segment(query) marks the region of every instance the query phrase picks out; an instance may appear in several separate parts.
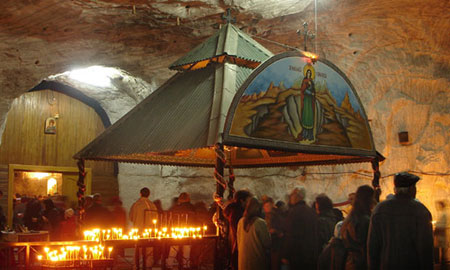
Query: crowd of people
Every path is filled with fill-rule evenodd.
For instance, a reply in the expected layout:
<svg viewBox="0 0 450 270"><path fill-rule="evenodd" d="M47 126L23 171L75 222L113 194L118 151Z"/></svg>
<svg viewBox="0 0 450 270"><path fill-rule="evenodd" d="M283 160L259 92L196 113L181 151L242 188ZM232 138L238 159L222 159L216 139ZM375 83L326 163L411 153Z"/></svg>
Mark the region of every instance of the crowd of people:
<svg viewBox="0 0 450 270"><path fill-rule="evenodd" d="M350 207L345 207L341 210L334 207L331 199L325 194L318 195L312 204L307 204L305 200L307 190L303 187L296 187L290 194L287 202L275 201L266 195L256 199L249 190L236 191L232 200L225 203L217 201L208 209L204 202L191 203L190 195L184 192L173 198L171 207L164 211L160 200L150 201L150 189L142 188L137 199L130 208L128 217L119 197L113 198L109 207L104 206L100 193L85 197L84 216L81 222L77 217L81 213L71 208L64 209L50 198L30 198L23 195L14 207L14 226L24 227L28 230L49 230L51 240L70 240L81 239L81 230L91 228L108 228L115 227L127 230L128 221L137 229L151 228L155 219L161 222L170 212L170 217L181 216L190 226L205 225L215 234L215 223L226 227L228 235L228 244L227 253L221 254L229 259L225 261L229 270L292 270L387 269L432 269L437 256L441 259L442 270L445 268L450 222L447 213L448 205L447 201L437 201L437 209L441 213L433 229L431 214L427 208L415 198L416 192L416 184L420 178L412 174L404 172L394 175L395 195L389 195L383 202L378 202L379 194L371 186L363 185L348 196L351 201ZM190 257L191 270L196 268L200 246L178 246L174 256L180 264L183 257ZM168 259L171 251L155 248L151 253L149 265L157 265ZM3 214L0 218L1 225L5 225L6 221ZM217 207L222 209L223 216L218 215Z"/></svg>
<svg viewBox="0 0 450 270"><path fill-rule="evenodd" d="M416 199L416 183L421 178L406 172L395 174L394 180L395 194L379 203L377 191L367 185L360 186L354 194L351 208L344 219L343 212L333 207L332 200L322 193L316 197L312 206L305 203L306 189L302 187L296 188L291 192L287 208L281 201L274 205L272 198L263 197L259 200L246 190L236 191L233 202L224 207L224 213L228 221L230 234L230 270L278 270L282 269L299 270L309 270L368 269L372 270L389 269L434 269L435 259L433 253L438 246L441 260L441 269L446 269L446 255L448 247L448 230L450 226L445 210L447 206L445 201L438 202L442 214L437 223L433 234L432 216L428 209ZM435 247L434 239L439 239L438 243Z"/></svg>
<svg viewBox="0 0 450 270"><path fill-rule="evenodd" d="M60 197L31 196L16 194L13 199L14 203L13 208L13 227L9 228L6 223L6 219L0 207L0 228L3 230L15 230L16 232L37 231L49 231L49 236L51 240L60 240L64 239L71 240L75 239L76 223L75 210L71 208L65 208L63 202ZM0 191L0 198L2 194Z"/></svg>

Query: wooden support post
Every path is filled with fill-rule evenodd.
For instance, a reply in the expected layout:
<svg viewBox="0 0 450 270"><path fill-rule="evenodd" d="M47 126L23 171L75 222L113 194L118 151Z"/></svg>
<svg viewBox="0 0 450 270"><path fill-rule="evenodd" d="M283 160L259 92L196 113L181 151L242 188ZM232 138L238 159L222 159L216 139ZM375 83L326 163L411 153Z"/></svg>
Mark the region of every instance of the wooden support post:
<svg viewBox="0 0 450 270"><path fill-rule="evenodd" d="M79 217L81 221L82 220L84 216L84 197L86 189L85 180L86 173L85 168L85 163L83 159L79 159L77 165L78 165L79 173L79 177L77 183L78 188L79 188L77 192L78 204L80 215Z"/></svg>
<svg viewBox="0 0 450 270"><path fill-rule="evenodd" d="M379 162L377 158L373 160L372 161L372 167L374 175L372 182L372 185L375 190L375 194L377 202L379 202L380 197L381 193L380 183L379 182L381 175L379 168Z"/></svg>
<svg viewBox="0 0 450 270"><path fill-rule="evenodd" d="M216 182L216 194L223 198L224 191L225 191L226 184L224 180L224 169L225 167L226 157L224 152L224 148L222 144L216 144L215 147L216 159L215 166L215 170L214 174Z"/></svg>
<svg viewBox="0 0 450 270"><path fill-rule="evenodd" d="M133 269L139 270L140 268L140 248L137 243L135 246L135 252L134 256L135 255L134 259L135 263L135 268Z"/></svg>
<svg viewBox="0 0 450 270"><path fill-rule="evenodd" d="M25 268L28 269L29 269L30 265L30 244L27 244L25 248Z"/></svg>
<svg viewBox="0 0 450 270"><path fill-rule="evenodd" d="M215 246L214 269L216 270L225 269L226 265L223 262L223 256L219 256L219 254L225 254L226 245L227 241L226 228L222 228L227 223L223 222L224 218L222 211L222 207L218 202L217 211L216 215L218 219L217 223L219 227L219 234L218 239ZM227 185L224 179L224 170L226 162L226 156L224 152L224 148L222 144L216 144L215 147L216 159L214 175L216 182L216 196L222 199Z"/></svg>
<svg viewBox="0 0 450 270"><path fill-rule="evenodd" d="M229 170L229 174L228 189L229 193L228 194L228 200L229 200L233 199L235 191L234 186L235 177L233 169L230 163Z"/></svg>
<svg viewBox="0 0 450 270"><path fill-rule="evenodd" d="M147 249L144 245L144 247L141 247L142 256L143 260L142 265L142 269L146 270L147 268L146 262L147 258ZM153 248L153 253L154 251L154 246Z"/></svg>

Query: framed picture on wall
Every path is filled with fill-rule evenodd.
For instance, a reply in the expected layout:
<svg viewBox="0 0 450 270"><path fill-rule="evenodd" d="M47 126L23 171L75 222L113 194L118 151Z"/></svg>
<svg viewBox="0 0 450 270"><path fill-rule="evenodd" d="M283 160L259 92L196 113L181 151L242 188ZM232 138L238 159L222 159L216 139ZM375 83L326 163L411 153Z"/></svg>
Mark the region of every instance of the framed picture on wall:
<svg viewBox="0 0 450 270"><path fill-rule="evenodd" d="M44 133L47 134L56 134L56 119L53 117L48 117L45 122L45 126Z"/></svg>

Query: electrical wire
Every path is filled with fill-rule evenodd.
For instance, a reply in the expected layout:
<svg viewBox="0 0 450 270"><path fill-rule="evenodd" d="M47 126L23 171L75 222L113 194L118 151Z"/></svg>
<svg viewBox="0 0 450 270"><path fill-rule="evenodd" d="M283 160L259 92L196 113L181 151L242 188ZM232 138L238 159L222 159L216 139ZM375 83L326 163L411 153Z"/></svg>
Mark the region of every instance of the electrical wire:
<svg viewBox="0 0 450 270"><path fill-rule="evenodd" d="M247 33L249 35L252 37L274 44L288 49L295 50L303 52L304 51L298 48L294 47L281 43L271 40L255 35Z"/></svg>
<svg viewBox="0 0 450 270"><path fill-rule="evenodd" d="M312 173L308 173L306 174L313 175L342 175L349 174L358 175L370 178L373 178L373 175L358 172L354 171L348 171L344 172L330 172ZM450 173L440 172L427 172L411 170L409 170L406 172L417 174L429 176L450 176ZM389 174L382 176L380 177L382 178L386 178L390 177L395 176L396 173L391 173L393 174Z"/></svg>
<svg viewBox="0 0 450 270"><path fill-rule="evenodd" d="M317 0L314 0L314 14L315 18L314 19L315 29L314 48L314 52L317 53L317 38L318 34L317 19Z"/></svg>
<svg viewBox="0 0 450 270"><path fill-rule="evenodd" d="M362 176L370 178L373 178L373 175L358 172L354 171L347 171L345 172L341 172L319 173L306 173L312 175L343 175L350 174ZM253 34L247 33L249 36L280 46L287 49L303 52L301 49L285 44L261 37ZM408 170L409 173L413 173L422 175L433 176L450 176L450 173L434 172L425 172L412 170ZM315 52L317 49L317 0L315 0L314 13L315 11L315 36L316 34L315 41ZM389 174L379 177L383 179L390 177L395 176L395 172L391 174ZM194 30L199 30L201 29L185 25L184 26Z"/></svg>

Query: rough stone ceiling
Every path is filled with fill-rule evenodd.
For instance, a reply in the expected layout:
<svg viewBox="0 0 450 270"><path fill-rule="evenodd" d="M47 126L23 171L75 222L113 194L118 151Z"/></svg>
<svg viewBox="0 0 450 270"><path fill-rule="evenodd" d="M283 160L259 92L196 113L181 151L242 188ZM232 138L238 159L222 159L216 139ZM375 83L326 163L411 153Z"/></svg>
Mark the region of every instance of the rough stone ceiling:
<svg viewBox="0 0 450 270"><path fill-rule="evenodd" d="M2 43L1 48L4 53L1 57L12 64L12 69L4 75L8 78L10 89L24 84L16 81L18 68L31 81L24 85L26 89L49 75L47 70L54 70L53 74L62 72L81 66L100 64L107 66L117 66L147 80L158 78L162 82L169 76L165 68L169 63L190 49L216 30L221 22L220 15L230 5L229 1L136 1L116 0L98 1L80 0L66 1L50 0L44 1L16 0L2 1L0 13L0 36ZM238 25L244 26L250 29L262 19L302 11L312 0L295 1L259 0L257 1L235 1L233 14L238 18ZM25 66L34 67L29 71ZM251 29L255 34L259 31L255 29Z"/></svg>
<svg viewBox="0 0 450 270"><path fill-rule="evenodd" d="M116 95L109 95L105 107L113 122L120 114L116 107L130 106L143 96L142 87L157 87L174 73L166 67L216 31L222 21L220 17L227 7L232 6L237 25L274 53L282 52L287 49L258 38L263 38L296 47L303 45L296 32L306 20L314 29L314 0L306 0L63 0L0 0L0 124L4 124L11 101L49 76L77 68L98 65L119 68L128 74L143 79L140 87L117 85L124 97L119 106ZM377 149L387 158L381 169L383 175L410 169L427 172L448 172L450 159L450 0L317 0L317 36L314 41L318 54L334 63L348 76L358 92L369 118ZM423 176L420 198L432 206L435 198L447 198L450 193L449 179L436 176ZM308 182L310 189L324 191L340 196L349 190L346 183L356 186L361 176L347 177L338 182L332 174L325 186L321 175ZM175 181L168 183L165 178L173 175L173 168L164 169L171 172L164 175L160 190L170 195L179 184ZM404 147L398 143L398 132L408 130L412 145ZM391 180L386 178L382 180L383 191L392 191ZM93 96L98 89L74 85ZM241 181L252 189L257 181ZM292 171L292 178L297 183L298 171ZM138 179L127 174L127 188L131 179ZM197 174L194 170L186 169L185 174ZM206 172L203 176L210 181L210 173ZM279 192L291 189L285 186ZM340 171L340 167L330 171ZM65 81L62 75L58 80Z"/></svg>
<svg viewBox="0 0 450 270"><path fill-rule="evenodd" d="M127 112L152 92L156 87L155 83L150 84L143 80L130 74L122 69L98 66L92 66L85 68L77 69L54 75L48 77L47 80L57 81L79 90L84 94L98 101L107 114L112 124L119 119Z"/></svg>
<svg viewBox="0 0 450 270"><path fill-rule="evenodd" d="M44 78L76 68L94 65L100 65L120 68L132 75L143 79L151 85L159 85L173 74L166 67L216 31L222 21L220 17L227 7L232 7L238 26L248 33L274 53L282 52L287 49L258 38L263 38L296 47L302 47L302 42L296 32L306 20L314 29L314 0L200 0L196 1L180 0L72 0L68 1L52 0L3 0L0 4L0 115L3 120L9 108L11 100L36 85ZM417 84L409 81L420 79L426 86L432 81L431 93L448 87L449 76L450 42L448 32L450 21L450 1L434 0L361 0L317 0L317 23L318 35L315 42L318 54L332 61L348 75L360 94L363 104L376 104L388 90L386 86L394 80L400 80L401 88ZM368 108L369 118L376 118L377 111Z"/></svg>

